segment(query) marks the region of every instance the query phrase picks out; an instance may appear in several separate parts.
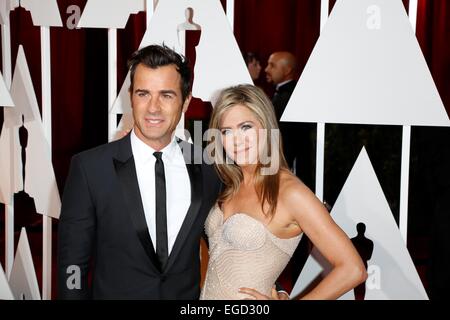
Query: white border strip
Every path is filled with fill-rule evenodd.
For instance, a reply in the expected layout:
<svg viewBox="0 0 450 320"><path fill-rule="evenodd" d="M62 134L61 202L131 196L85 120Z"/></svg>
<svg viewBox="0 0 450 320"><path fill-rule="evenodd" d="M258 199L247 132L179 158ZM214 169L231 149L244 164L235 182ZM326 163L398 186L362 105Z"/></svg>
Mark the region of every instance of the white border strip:
<svg viewBox="0 0 450 320"><path fill-rule="evenodd" d="M5 272L8 280L11 272L14 259L14 197L13 195L10 201L10 205L5 205ZM12 79L12 72L11 49L11 39L9 15L9 10L6 16L5 24L1 26L2 38L2 65L3 69L2 71L6 86L10 90Z"/></svg>
<svg viewBox="0 0 450 320"><path fill-rule="evenodd" d="M226 14L232 30L234 30L234 14L235 8L234 10L235 4L234 0L226 0Z"/></svg>
<svg viewBox="0 0 450 320"><path fill-rule="evenodd" d="M50 33L50 27L44 26L40 26L41 40L41 61L42 97L42 119L45 136L49 145L50 159L52 159L52 137L51 94L51 56ZM51 300L52 268L52 218L45 215L43 215L43 246L42 251L43 256L42 283L42 300Z"/></svg>
<svg viewBox="0 0 450 320"><path fill-rule="evenodd" d="M317 123L316 151L316 172L315 191L316 195L320 201L323 201L324 179L324 168L325 146L325 123ZM328 18L329 6L329 0L321 0L320 27L321 32Z"/></svg>
<svg viewBox="0 0 450 320"><path fill-rule="evenodd" d="M410 157L411 128L411 126L404 125L402 133L402 143L401 166L401 175L400 198L400 203L399 226L400 232L405 243L407 243L408 212L409 177Z"/></svg>
<svg viewBox="0 0 450 320"><path fill-rule="evenodd" d="M418 6L418 0L409 0L409 11L408 13L411 24L415 34L416 31L417 16Z"/></svg>
<svg viewBox="0 0 450 320"><path fill-rule="evenodd" d="M403 126L402 139L401 169L400 201L399 224L399 229L404 241L407 243L408 215L409 186L410 153L411 135L411 126ZM409 17L413 31L416 32L417 15L418 5L418 0L409 0Z"/></svg>
<svg viewBox="0 0 450 320"><path fill-rule="evenodd" d="M328 19L329 13L329 0L321 0L321 4L320 23L320 30L321 32Z"/></svg>
<svg viewBox="0 0 450 320"><path fill-rule="evenodd" d="M110 143L113 139L117 128L117 115L110 112L115 101L117 97L117 29L109 28L108 31L108 140Z"/></svg>

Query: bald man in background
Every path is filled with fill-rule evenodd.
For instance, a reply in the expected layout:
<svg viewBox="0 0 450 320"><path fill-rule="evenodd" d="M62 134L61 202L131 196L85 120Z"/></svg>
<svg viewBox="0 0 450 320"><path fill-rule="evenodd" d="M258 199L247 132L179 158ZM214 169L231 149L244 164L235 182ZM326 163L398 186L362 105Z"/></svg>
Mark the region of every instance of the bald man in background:
<svg viewBox="0 0 450 320"><path fill-rule="evenodd" d="M280 128L283 140L283 148L286 159L290 168L294 170L294 159L296 159L295 168L296 175L310 188L314 191L314 174L315 168L313 165L314 150L313 137L315 124L298 123L290 122L280 122L281 117L297 84L298 70L298 65L297 60L291 52L275 52L269 57L267 66L265 70L267 82L274 84L276 88L272 101Z"/></svg>

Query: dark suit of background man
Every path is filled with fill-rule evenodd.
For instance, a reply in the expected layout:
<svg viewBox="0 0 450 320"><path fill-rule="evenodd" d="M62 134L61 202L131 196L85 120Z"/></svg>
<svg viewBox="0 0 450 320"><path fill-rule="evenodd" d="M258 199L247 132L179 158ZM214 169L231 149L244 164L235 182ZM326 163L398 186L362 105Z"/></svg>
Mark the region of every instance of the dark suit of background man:
<svg viewBox="0 0 450 320"><path fill-rule="evenodd" d="M267 66L265 70L266 74L266 78L269 83L273 83L276 87L275 93L272 100L279 125L283 143L283 150L290 169L294 169L294 159L296 159L296 166L295 164L296 175L310 188L314 191L314 170L313 157L315 156L314 147L312 140L313 129L314 125L305 123L283 122L280 121L282 115L297 84L297 79L298 68L295 56L289 52L275 52L269 58Z"/></svg>
<svg viewBox="0 0 450 320"><path fill-rule="evenodd" d="M131 80L130 95L135 124L132 132L122 139L79 154L73 157L64 193L59 228L58 251L58 289L59 299L197 299L200 291L199 241L203 231L204 221L219 192L220 183L213 167L202 163L201 149L175 138L174 131L182 113L186 111L190 99L191 73L187 64L182 57L167 47L150 46L135 52L129 62ZM77 286L77 267L80 271L81 281ZM88 283L88 272L92 272L92 284Z"/></svg>

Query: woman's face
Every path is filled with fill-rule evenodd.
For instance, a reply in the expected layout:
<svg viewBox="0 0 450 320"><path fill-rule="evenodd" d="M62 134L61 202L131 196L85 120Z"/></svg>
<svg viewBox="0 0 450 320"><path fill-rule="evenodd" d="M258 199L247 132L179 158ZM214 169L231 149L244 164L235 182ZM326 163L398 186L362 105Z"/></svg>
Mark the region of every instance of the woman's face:
<svg viewBox="0 0 450 320"><path fill-rule="evenodd" d="M262 125L250 109L243 105L238 104L227 110L223 115L220 122L220 129L223 145L227 156L233 160L237 165L241 166L254 165L258 163L258 152L259 154L258 142L263 140L259 138L262 133Z"/></svg>

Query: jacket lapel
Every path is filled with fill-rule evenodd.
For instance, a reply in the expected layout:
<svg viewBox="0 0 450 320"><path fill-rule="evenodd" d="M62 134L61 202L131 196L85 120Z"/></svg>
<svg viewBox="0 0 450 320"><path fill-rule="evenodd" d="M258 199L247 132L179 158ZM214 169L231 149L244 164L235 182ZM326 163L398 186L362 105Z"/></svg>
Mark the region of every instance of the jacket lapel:
<svg viewBox="0 0 450 320"><path fill-rule="evenodd" d="M169 270L173 264L181 250L191 229L193 224L199 213L202 202L203 186L201 163L201 147L199 150L200 152L194 152L195 149L193 145L181 140L177 140L182 150L186 165L190 181L191 189L191 203L175 242L169 257L165 270Z"/></svg>
<svg viewBox="0 0 450 320"><path fill-rule="evenodd" d="M118 151L113 160L116 172L121 185L126 204L135 230L141 243L150 259L154 267L156 272L161 272L156 254L149 233L146 221L139 187L137 177L134 159L132 153L131 147L130 134L118 142Z"/></svg>

